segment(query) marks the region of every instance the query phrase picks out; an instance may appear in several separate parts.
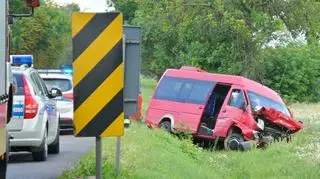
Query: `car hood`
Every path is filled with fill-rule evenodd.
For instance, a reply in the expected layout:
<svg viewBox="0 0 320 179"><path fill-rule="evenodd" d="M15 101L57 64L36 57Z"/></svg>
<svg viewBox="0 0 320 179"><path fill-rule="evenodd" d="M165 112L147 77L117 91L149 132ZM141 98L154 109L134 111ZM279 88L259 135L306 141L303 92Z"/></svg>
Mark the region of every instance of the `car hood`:
<svg viewBox="0 0 320 179"><path fill-rule="evenodd" d="M263 116L271 122L279 126L285 127L286 128L292 132L290 133L294 133L298 131L303 128L303 127L302 123L297 121L292 117L290 117L277 110L273 108L269 108L263 107L261 109L257 111L257 115L262 116Z"/></svg>

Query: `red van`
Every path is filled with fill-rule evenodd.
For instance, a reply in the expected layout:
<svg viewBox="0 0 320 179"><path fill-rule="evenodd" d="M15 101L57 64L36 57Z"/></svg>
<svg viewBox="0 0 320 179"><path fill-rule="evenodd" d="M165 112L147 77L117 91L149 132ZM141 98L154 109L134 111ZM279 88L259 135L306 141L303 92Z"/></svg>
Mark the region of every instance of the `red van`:
<svg viewBox="0 0 320 179"><path fill-rule="evenodd" d="M294 120L291 113L277 93L269 88L246 78L239 76L217 74L213 74L194 67L183 67L180 69L168 69L163 75L158 83L146 113L145 121L148 126L153 127L160 127L172 132L178 131L182 128L192 133L195 138L200 139L223 141L226 149L238 150L250 141L255 141L259 144L267 144L274 140L285 139L291 139L291 135L303 128L301 123Z"/></svg>

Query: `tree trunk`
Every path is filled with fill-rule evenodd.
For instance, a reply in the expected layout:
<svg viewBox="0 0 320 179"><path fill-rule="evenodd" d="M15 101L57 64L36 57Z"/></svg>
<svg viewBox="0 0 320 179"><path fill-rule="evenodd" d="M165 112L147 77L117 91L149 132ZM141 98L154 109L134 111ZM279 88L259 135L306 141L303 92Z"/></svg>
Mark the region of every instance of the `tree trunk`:
<svg viewBox="0 0 320 179"><path fill-rule="evenodd" d="M245 58L243 63L243 67L242 74L243 76L248 77L249 75L250 64L252 63L253 59L253 38L251 35L247 40L245 46L246 44L245 49Z"/></svg>

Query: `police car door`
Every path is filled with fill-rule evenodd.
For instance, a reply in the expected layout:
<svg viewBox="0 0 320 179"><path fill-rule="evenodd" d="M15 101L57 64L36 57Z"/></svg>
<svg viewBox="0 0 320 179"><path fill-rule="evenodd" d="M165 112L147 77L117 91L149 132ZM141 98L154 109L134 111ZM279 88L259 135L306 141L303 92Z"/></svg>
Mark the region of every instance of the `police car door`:
<svg viewBox="0 0 320 179"><path fill-rule="evenodd" d="M37 73L34 73L34 76L37 80L41 87L41 89L44 95L43 94L43 99L46 106L46 111L48 115L48 120L49 126L48 135L49 141L54 140L54 139L56 136L59 121L58 120L58 116L56 104L56 99L50 97L48 90L45 84L41 78Z"/></svg>

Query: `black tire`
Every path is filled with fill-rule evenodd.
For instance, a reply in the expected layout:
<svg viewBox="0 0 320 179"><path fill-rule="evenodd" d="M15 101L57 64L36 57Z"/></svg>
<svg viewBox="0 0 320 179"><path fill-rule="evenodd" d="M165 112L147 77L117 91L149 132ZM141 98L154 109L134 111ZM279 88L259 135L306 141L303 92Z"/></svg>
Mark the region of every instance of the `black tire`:
<svg viewBox="0 0 320 179"><path fill-rule="evenodd" d="M47 159L48 153L48 144L47 131L45 131L44 137L39 151L33 152L32 153L32 154L34 161L45 161Z"/></svg>
<svg viewBox="0 0 320 179"><path fill-rule="evenodd" d="M9 123L11 119L12 115L13 103L13 87L14 86L10 85L8 97L8 101L7 112L7 123Z"/></svg>
<svg viewBox="0 0 320 179"><path fill-rule="evenodd" d="M171 133L172 132L171 127L171 122L169 121L164 121L159 124L159 128L163 129L168 132Z"/></svg>
<svg viewBox="0 0 320 179"><path fill-rule="evenodd" d="M10 151L10 147L8 135L7 133L7 138L6 151L3 158L1 159L0 157L0 178L3 179L1 178L6 178L7 165L8 165Z"/></svg>
<svg viewBox="0 0 320 179"><path fill-rule="evenodd" d="M4 158L2 159L0 159L0 178L6 178L6 173L8 161L8 156L6 152L4 155Z"/></svg>
<svg viewBox="0 0 320 179"><path fill-rule="evenodd" d="M60 132L60 128L58 125L57 133L55 139L53 143L49 145L48 150L49 154L59 154L60 150L60 134L59 136Z"/></svg>
<svg viewBox="0 0 320 179"><path fill-rule="evenodd" d="M227 150L238 150L242 149L240 147L240 142L243 142L244 140L244 139L242 135L238 133L232 133L227 136L227 137L224 141L224 148Z"/></svg>

